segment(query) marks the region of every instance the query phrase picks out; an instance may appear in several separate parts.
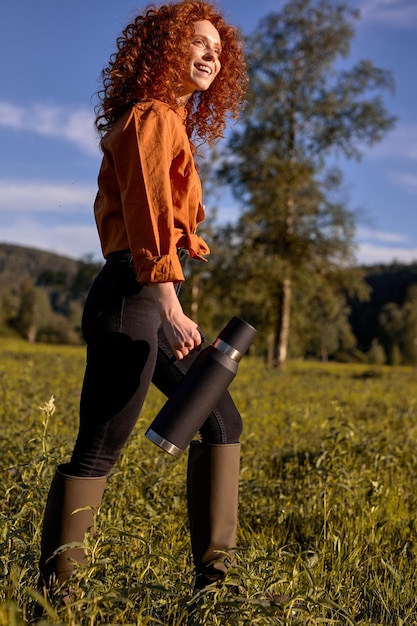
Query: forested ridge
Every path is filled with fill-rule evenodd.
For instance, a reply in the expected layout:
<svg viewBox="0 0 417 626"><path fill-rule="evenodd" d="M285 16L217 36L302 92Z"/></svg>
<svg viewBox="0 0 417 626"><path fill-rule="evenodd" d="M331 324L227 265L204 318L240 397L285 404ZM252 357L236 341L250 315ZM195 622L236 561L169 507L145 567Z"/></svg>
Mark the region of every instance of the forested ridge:
<svg viewBox="0 0 417 626"><path fill-rule="evenodd" d="M0 284L1 288L6 288L12 291L19 289L26 280L30 280L37 282L42 274L48 272L61 272L67 277L72 277L76 274L79 261L38 249L2 243L0 246Z"/></svg>
<svg viewBox="0 0 417 626"><path fill-rule="evenodd" d="M313 310L314 298L306 302L304 314L298 309L290 335L290 353L293 358L308 358L397 363L415 363L417 328L416 304L417 296L417 261L408 265L399 263L383 264L356 268L369 291L365 299L351 298L343 288L338 295L344 298L343 308L351 335L350 341L344 346L337 342L335 349L330 346L326 353L314 340L304 345L299 335L312 336L323 333L328 337L334 334L328 318L320 330ZM30 341L57 343L81 343L80 322L82 309L90 284L102 264L89 258L77 260L40 250L2 243L0 247L0 332L2 336L19 335ZM188 313L198 317L199 322L213 334L232 315L241 314L257 325L259 338L255 349L260 355L264 350L262 318L264 304L252 302L250 309L244 304L245 296L242 288L242 302L235 301L228 304L221 285L227 290L228 276L221 278L219 264L213 264L213 278L210 274L210 263L204 266L204 273L199 272L201 265L193 262L182 292L183 304ZM217 286L214 290L209 289L214 279ZM334 318L335 327L340 324L340 319ZM318 345L316 352L311 348Z"/></svg>
<svg viewBox="0 0 417 626"><path fill-rule="evenodd" d="M394 364L403 362L417 364L417 261L407 265L395 262L388 265L379 264L363 268L366 283L369 287L369 300L361 302L357 299L349 300L350 314L349 319L359 348L363 351L372 353L377 351L382 345L385 353L380 356L386 359L389 363Z"/></svg>
<svg viewBox="0 0 417 626"><path fill-rule="evenodd" d="M3 243L0 246L0 336L19 335L31 342L64 343L76 344L81 342L80 323L82 309L91 281L101 265L88 257L84 259L76 260L46 251Z"/></svg>

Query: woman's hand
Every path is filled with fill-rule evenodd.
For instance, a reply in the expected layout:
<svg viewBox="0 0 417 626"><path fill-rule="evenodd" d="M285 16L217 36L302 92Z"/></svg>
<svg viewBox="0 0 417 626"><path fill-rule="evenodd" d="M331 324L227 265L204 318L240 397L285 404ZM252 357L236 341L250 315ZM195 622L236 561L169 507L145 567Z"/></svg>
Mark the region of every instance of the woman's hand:
<svg viewBox="0 0 417 626"><path fill-rule="evenodd" d="M175 291L173 283L153 283L148 285L151 293L159 309L163 329L169 344L177 360L181 360L201 344L202 340L197 324L187 316L184 313Z"/></svg>

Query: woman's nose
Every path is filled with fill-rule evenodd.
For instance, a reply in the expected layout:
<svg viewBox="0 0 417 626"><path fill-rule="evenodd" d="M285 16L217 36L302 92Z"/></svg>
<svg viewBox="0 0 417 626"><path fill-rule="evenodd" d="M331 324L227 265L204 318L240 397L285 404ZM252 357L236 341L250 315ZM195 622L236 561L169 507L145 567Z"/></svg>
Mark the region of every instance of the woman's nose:
<svg viewBox="0 0 417 626"><path fill-rule="evenodd" d="M203 58L207 60L214 60L216 57L215 51L210 48L206 48L206 50Z"/></svg>

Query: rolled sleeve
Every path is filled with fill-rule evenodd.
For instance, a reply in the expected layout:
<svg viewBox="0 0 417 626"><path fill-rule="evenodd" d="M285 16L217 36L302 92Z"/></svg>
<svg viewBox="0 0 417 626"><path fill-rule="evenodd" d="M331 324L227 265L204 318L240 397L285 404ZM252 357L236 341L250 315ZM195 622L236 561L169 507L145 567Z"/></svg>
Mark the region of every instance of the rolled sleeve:
<svg viewBox="0 0 417 626"><path fill-rule="evenodd" d="M177 254L173 255L166 255L158 257L149 257L147 256L141 257L137 267L134 259L135 268L136 270L137 280L142 283L176 282L182 282L184 279L182 268Z"/></svg>

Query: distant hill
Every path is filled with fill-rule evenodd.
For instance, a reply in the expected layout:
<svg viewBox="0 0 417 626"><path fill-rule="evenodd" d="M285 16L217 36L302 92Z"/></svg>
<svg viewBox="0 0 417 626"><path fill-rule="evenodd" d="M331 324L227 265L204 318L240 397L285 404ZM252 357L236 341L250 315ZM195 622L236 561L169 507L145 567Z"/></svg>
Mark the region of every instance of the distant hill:
<svg viewBox="0 0 417 626"><path fill-rule="evenodd" d="M64 274L71 278L75 277L79 269L79 261L45 251L41 250L4 243L0 243L0 288L10 289L13 293L19 291L24 283L29 280L35 284L39 282L39 277L49 272Z"/></svg>
<svg viewBox="0 0 417 626"><path fill-rule="evenodd" d="M4 243L0 243L0 291L19 295L23 289L29 286L40 287L47 292L51 300L53 310L59 310L57 294L59 294L59 299L69 301L74 300L83 301L94 277L99 270L102 264L87 257L77 260L50 252L38 249Z"/></svg>
<svg viewBox="0 0 417 626"><path fill-rule="evenodd" d="M6 336L11 333L17 333L31 341L40 341L56 343L79 343L81 339L80 331L81 311L91 284L101 265L88 257L78 260L42 250L4 243L0 243L0 336Z"/></svg>

